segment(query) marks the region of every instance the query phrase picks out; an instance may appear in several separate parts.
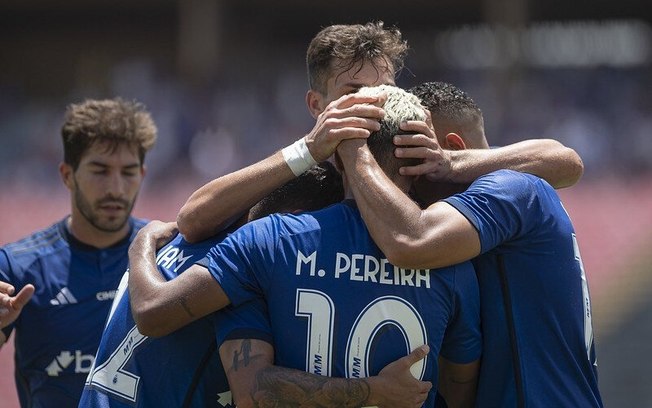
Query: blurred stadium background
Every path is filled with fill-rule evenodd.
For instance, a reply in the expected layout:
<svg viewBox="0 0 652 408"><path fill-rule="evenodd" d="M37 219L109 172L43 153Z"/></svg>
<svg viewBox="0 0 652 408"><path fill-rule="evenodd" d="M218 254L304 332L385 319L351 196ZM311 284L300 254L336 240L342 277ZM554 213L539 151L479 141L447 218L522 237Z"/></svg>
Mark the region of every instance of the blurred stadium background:
<svg viewBox="0 0 652 408"><path fill-rule="evenodd" d="M594 1L590 2L505 0L378 1L220 0L3 0L0 4L0 165L0 245L11 242L66 215L70 199L55 170L61 158L59 131L65 106L84 99L120 96L146 103L159 127L160 140L147 160L149 171L135 214L149 218L172 219L187 196L202 183L262 158L310 130L313 122L303 102L307 84L304 66L305 50L312 36L324 25L380 20L400 28L412 49L397 84L407 87L428 80L450 81L468 92L483 109L490 143L498 145L535 137L552 137L577 150L585 161L585 175L577 185L560 193L575 223L592 292L601 387L606 407L652 407L652 383L646 370L652 350L652 70L652 8L647 0ZM18 407L13 382L13 348L8 343L0 353L0 408Z"/></svg>

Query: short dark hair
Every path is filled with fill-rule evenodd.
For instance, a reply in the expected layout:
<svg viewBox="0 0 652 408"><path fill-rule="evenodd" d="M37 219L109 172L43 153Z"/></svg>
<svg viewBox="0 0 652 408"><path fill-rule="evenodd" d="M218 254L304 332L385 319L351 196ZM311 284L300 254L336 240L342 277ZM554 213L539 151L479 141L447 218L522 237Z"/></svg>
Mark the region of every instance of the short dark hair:
<svg viewBox="0 0 652 408"><path fill-rule="evenodd" d="M125 144L138 149L139 158L142 166L145 154L155 143L157 136L157 129L149 113L142 104L134 101L126 101L119 98L103 100L87 100L79 104L71 104L67 109L61 132L64 150L64 162L76 170L85 152L97 142L108 142L107 150L114 151L120 146Z"/></svg>
<svg viewBox="0 0 652 408"><path fill-rule="evenodd" d="M482 121L482 113L479 107L467 93L451 84L442 82L425 82L410 89L410 92L419 97L423 106L430 111L433 116L439 116L456 122L462 124L473 123L477 121Z"/></svg>
<svg viewBox="0 0 652 408"><path fill-rule="evenodd" d="M387 99L383 107L386 116L380 121L381 129L372 133L366 141L369 149L380 166L389 177L396 176L399 168L405 166L413 166L421 163L420 159L395 158L394 151L396 147L393 142L393 136L408 133L400 128L401 121L411 120L426 120L426 115L424 109L420 102L418 97L398 87L389 85L381 85L374 87L362 87L358 93L366 95L376 95L382 92L387 93Z"/></svg>
<svg viewBox="0 0 652 408"><path fill-rule="evenodd" d="M314 211L342 201L344 197L343 181L341 175L330 162L325 161L320 163L274 191L264 198L251 209L249 215L250 220L258 219L273 213L300 211Z"/></svg>
<svg viewBox="0 0 652 408"><path fill-rule="evenodd" d="M385 28L382 21L363 24L343 25L332 25L323 29L312 39L307 51L306 62L310 88L322 93L326 92L326 82L336 68L340 73L348 70L359 64L370 61L377 70L376 62L379 58L383 59L396 74L402 69L408 48L406 41L402 40L401 33L397 27Z"/></svg>

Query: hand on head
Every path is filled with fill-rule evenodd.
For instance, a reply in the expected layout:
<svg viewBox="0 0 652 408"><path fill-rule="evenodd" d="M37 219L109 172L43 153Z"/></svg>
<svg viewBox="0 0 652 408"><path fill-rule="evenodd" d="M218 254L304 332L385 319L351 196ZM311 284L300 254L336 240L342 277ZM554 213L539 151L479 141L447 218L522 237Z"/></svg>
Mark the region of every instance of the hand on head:
<svg viewBox="0 0 652 408"><path fill-rule="evenodd" d="M397 135L394 138L394 143L397 147L395 151L396 158L415 158L424 160L421 164L415 166L403 167L399 171L401 175L412 176L418 176L425 175L430 181L444 181L449 178L452 170L450 152L441 148L431 124L420 121L408 121L401 124L401 129L411 134Z"/></svg>
<svg viewBox="0 0 652 408"><path fill-rule="evenodd" d="M332 156L341 141L349 139L366 139L371 133L380 129L379 121L384 117L384 111L381 107L384 103L386 96L382 95L374 96L361 96L357 94L349 94L343 96L327 105L324 111L320 113L313 129L305 137L306 143L313 158L318 162L326 160Z"/></svg>

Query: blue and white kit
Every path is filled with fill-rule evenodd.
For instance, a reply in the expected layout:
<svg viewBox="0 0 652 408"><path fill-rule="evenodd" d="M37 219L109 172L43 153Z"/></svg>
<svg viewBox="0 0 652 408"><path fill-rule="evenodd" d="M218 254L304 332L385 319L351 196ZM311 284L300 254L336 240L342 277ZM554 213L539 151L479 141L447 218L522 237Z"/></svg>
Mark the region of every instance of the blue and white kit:
<svg viewBox="0 0 652 408"><path fill-rule="evenodd" d="M6 245L0 249L0 280L10 282L18 291L27 284L34 284L36 291L15 322L2 330L7 337L15 330L16 371L15 375L20 403L24 407L50 407L55 408L76 406L100 340L102 329L121 278L127 266L127 249L136 233L147 221L134 218L129 218L131 230L125 239L108 248L98 249L79 242L68 231L64 219L17 242Z"/></svg>
<svg viewBox="0 0 652 408"><path fill-rule="evenodd" d="M430 344L429 356L413 366L412 372L417 377L437 384L437 355L441 354L454 363L467 363L477 360L482 352L479 324L479 296L476 275L470 262L436 270L405 270L390 265L371 238L353 201L347 201L319 211L294 215L274 215L249 223L228 237L213 249L203 262L235 306L257 298L264 298L267 303L275 348L275 364L326 376L359 378L375 375L387 364L403 356L422 344ZM434 406L433 390L425 406Z"/></svg>
<svg viewBox="0 0 652 408"><path fill-rule="evenodd" d="M194 322L166 336L155 338L150 338L139 333L132 316L127 284L128 271L123 278L100 343L95 364L88 377L79 406L88 408L167 407L208 407L223 408L232 407L232 399L225 373L219 357L217 337L226 338L232 330L227 320L218 325L215 315L210 315ZM173 279L197 261L205 257L209 249L221 241L226 235L222 234L198 243L190 244L179 235L157 252L157 266L166 279ZM258 318L248 318L247 307L239 311L247 322L247 329L251 328ZM240 335L258 337L241 327L237 327ZM269 328L265 319L261 330L269 334Z"/></svg>
<svg viewBox="0 0 652 408"><path fill-rule="evenodd" d="M480 288L484 346L476 407L602 407L602 401L598 389L589 292L575 232L570 219L554 189L543 180L532 175L502 169L479 178L466 191L444 200L463 214L478 229L481 245L481 255L474 260Z"/></svg>

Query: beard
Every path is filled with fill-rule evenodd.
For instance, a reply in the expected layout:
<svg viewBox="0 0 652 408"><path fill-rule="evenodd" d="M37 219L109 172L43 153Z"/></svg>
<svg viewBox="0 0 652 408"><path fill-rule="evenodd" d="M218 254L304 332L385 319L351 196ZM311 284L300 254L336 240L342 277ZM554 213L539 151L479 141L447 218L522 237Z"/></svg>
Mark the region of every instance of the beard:
<svg viewBox="0 0 652 408"><path fill-rule="evenodd" d="M108 195L98 200L92 204L89 201L83 194L78 187L74 193L74 202L80 213L93 227L103 232L116 232L123 228L128 221L130 215L136 199L136 197L130 201L124 199L112 197ZM111 216L107 216L100 213L102 206L108 204L116 204L120 206L122 210L120 214Z"/></svg>

